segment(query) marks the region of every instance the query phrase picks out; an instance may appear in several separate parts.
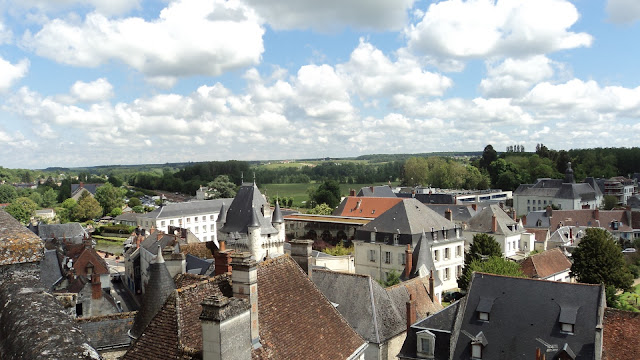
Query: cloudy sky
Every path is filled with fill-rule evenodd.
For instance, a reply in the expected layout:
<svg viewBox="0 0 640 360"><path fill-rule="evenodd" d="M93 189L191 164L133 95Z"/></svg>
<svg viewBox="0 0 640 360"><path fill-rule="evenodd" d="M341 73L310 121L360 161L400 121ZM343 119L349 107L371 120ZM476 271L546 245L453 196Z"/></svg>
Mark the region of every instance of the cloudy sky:
<svg viewBox="0 0 640 360"><path fill-rule="evenodd" d="M243 160L354 156L375 153L410 153L440 151L480 151L490 142L498 150L517 143L532 151L539 142L555 149L640 146L640 2L636 0L322 0L0 0L0 166L15 168L153 163L239 159Z"/></svg>

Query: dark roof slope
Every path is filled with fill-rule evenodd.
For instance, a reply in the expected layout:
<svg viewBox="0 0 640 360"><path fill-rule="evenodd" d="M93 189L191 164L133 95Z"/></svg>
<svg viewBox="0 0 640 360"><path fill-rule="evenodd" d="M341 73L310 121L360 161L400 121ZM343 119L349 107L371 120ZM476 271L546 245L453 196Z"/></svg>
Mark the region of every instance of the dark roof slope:
<svg viewBox="0 0 640 360"><path fill-rule="evenodd" d="M56 282L57 282L61 279L62 275L56 250L45 250L44 255L44 259L40 263L41 281L46 291L50 291Z"/></svg>
<svg viewBox="0 0 640 360"><path fill-rule="evenodd" d="M389 186L385 185L381 185L383 186L378 186L362 187L359 191L357 195L359 197L391 197L395 198L396 195Z"/></svg>
<svg viewBox="0 0 640 360"><path fill-rule="evenodd" d="M88 337L90 345L99 350L125 347L129 346L131 339L127 334L133 323L134 318L137 312L127 312L123 313L113 314L108 315L75 319L76 321Z"/></svg>
<svg viewBox="0 0 640 360"><path fill-rule="evenodd" d="M428 285L422 278L415 278L386 289L381 286L368 275L348 274L318 269L314 269L312 279L321 292L332 302L338 304L337 309L357 333L369 342L381 344L406 330L406 304L411 294L416 302L416 319L421 319L441 309L440 305L431 301L428 292Z"/></svg>
<svg viewBox="0 0 640 360"><path fill-rule="evenodd" d="M451 210L452 214L452 221L458 221L464 223L468 223L471 218L476 214L476 212L471 205L440 204L425 204L426 206L435 211L435 212L444 216L447 210Z"/></svg>
<svg viewBox="0 0 640 360"><path fill-rule="evenodd" d="M394 233L407 234L420 234L424 231L431 231L432 228L437 231L443 229L451 229L455 228L455 224L429 208L420 202L414 199L402 199L399 203L394 206L372 221L362 227L362 231L374 231L386 233Z"/></svg>
<svg viewBox="0 0 640 360"><path fill-rule="evenodd" d="M351 327L290 256L283 255L276 258L261 262L258 266L258 299L259 325L261 342L274 359L346 359L366 343Z"/></svg>
<svg viewBox="0 0 640 360"><path fill-rule="evenodd" d="M44 253L44 245L41 239L6 212L0 209L0 266L13 264L34 262L42 260Z"/></svg>
<svg viewBox="0 0 640 360"><path fill-rule="evenodd" d="M41 224L38 225L38 234L42 240L47 240L56 239L60 240L65 239L73 243L81 243L83 238L88 236L88 234L82 226L81 224L77 223L55 224Z"/></svg>
<svg viewBox="0 0 640 360"><path fill-rule="evenodd" d="M478 212L470 221L469 224L468 231L487 233L493 233L492 223L492 219L495 215L496 221L496 234L499 234L508 236L523 233L525 232L524 227L517 226L519 223L508 215L499 205L493 204Z"/></svg>
<svg viewBox="0 0 640 360"><path fill-rule="evenodd" d="M263 197L255 183L243 185L238 191L230 206L226 213L226 221L220 231L224 233L238 232L239 233L248 233L248 226L251 222L255 208L259 216L256 220L259 222L262 234L276 234L277 230L272 225L269 218L265 217L264 213L270 206Z"/></svg>
<svg viewBox="0 0 640 360"><path fill-rule="evenodd" d="M637 333L640 328L640 313L619 310L611 308L606 308L604 318L604 328L603 335L604 339L603 348L603 360L635 360L640 359L640 338Z"/></svg>

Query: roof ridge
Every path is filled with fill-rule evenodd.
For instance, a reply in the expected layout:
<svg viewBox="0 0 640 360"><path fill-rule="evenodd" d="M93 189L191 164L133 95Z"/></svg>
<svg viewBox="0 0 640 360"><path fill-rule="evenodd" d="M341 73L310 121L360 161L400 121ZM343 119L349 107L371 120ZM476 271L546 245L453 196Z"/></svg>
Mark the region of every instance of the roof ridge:
<svg viewBox="0 0 640 360"><path fill-rule="evenodd" d="M372 308L373 324L374 326L376 343L380 344L380 337L378 329L378 324L376 310L375 298L373 292L373 288L372 279L373 278L369 277L369 293L371 301Z"/></svg>

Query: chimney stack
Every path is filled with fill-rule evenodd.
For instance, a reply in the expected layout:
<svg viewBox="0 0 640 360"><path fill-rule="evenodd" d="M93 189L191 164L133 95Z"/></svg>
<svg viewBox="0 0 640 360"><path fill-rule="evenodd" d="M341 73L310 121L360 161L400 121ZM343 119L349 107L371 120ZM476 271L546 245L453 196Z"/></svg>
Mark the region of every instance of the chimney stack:
<svg viewBox="0 0 640 360"><path fill-rule="evenodd" d="M553 210L551 206L549 204L546 208L546 217L551 218L552 216Z"/></svg>
<svg viewBox="0 0 640 360"><path fill-rule="evenodd" d="M233 251L229 250L230 251L226 250L225 241L220 241L220 250L214 254L214 273L216 276L222 274L232 272L231 261L231 255Z"/></svg>
<svg viewBox="0 0 640 360"><path fill-rule="evenodd" d="M248 299L250 307L250 324L251 342L254 347L260 347L258 312L257 267L257 262L251 258L251 254L247 252L232 254L232 259L231 263L232 269L232 278L233 296L237 298Z"/></svg>
<svg viewBox="0 0 640 360"><path fill-rule="evenodd" d="M492 215L492 232L497 232L497 220L495 215L496 214Z"/></svg>
<svg viewBox="0 0 640 360"><path fill-rule="evenodd" d="M356 192L355 189L350 189L349 192L349 196L356 196Z"/></svg>
<svg viewBox="0 0 640 360"><path fill-rule="evenodd" d="M430 271L429 284L429 297L433 303L435 298L434 294L435 288L434 283L433 270Z"/></svg>
<svg viewBox="0 0 640 360"><path fill-rule="evenodd" d="M594 219L596 220L600 220L599 215L599 210L597 207L594 211Z"/></svg>
<svg viewBox="0 0 640 360"><path fill-rule="evenodd" d="M477 203L474 203L471 205L473 210L476 211L477 211Z"/></svg>
<svg viewBox="0 0 640 360"><path fill-rule="evenodd" d="M312 257L312 248L313 240L290 240L291 248L291 256L295 262L299 265L308 276L311 276L311 268L313 264Z"/></svg>
<svg viewBox="0 0 640 360"><path fill-rule="evenodd" d="M102 291L101 286L100 275L98 274L92 274L91 277L92 298L93 299L97 300L102 298Z"/></svg>
<svg viewBox="0 0 640 360"><path fill-rule="evenodd" d="M214 295L204 299L202 303L202 312L200 317L202 328L202 347L203 351L202 356L203 360L251 359L251 347L250 326L250 306L248 300L233 298L230 299L222 295Z"/></svg>
<svg viewBox="0 0 640 360"><path fill-rule="evenodd" d="M374 193L374 186L370 186L370 190L373 195Z"/></svg>
<svg viewBox="0 0 640 360"><path fill-rule="evenodd" d="M450 221L452 221L452 210L448 208L445 212L445 218Z"/></svg>
<svg viewBox="0 0 640 360"><path fill-rule="evenodd" d="M406 302L406 319L407 333L410 329L412 324L416 323L416 307L414 299L412 294L409 294L409 301Z"/></svg>
<svg viewBox="0 0 640 360"><path fill-rule="evenodd" d="M411 248L411 244L407 244L407 248L405 251L405 268L404 275L405 279L409 279L412 269L412 256L413 252Z"/></svg>

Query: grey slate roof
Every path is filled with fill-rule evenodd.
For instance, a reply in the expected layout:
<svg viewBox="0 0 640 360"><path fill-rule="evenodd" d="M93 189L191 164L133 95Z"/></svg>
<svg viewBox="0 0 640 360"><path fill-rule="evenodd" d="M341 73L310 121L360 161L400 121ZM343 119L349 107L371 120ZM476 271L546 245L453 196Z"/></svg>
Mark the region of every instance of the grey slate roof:
<svg viewBox="0 0 640 360"><path fill-rule="evenodd" d="M146 214L139 214L139 218L160 219L176 218L186 216L194 216L215 213L219 213L223 202L227 204L231 202L233 199L226 198L222 199L204 200L179 203L170 203L160 207Z"/></svg>
<svg viewBox="0 0 640 360"><path fill-rule="evenodd" d="M213 259L202 259L196 256L190 254L186 254L186 269L188 273L200 275L205 275L210 267L214 261Z"/></svg>
<svg viewBox="0 0 640 360"><path fill-rule="evenodd" d="M230 233L235 232L248 234L248 226L252 221L252 215L254 208L258 215L256 220L260 223L260 229L262 234L276 234L277 230L272 225L269 218L262 215L270 206L263 197L255 183L243 184L238 191L235 197L231 203L226 213L226 221L220 231L224 233Z"/></svg>
<svg viewBox="0 0 640 360"><path fill-rule="evenodd" d="M83 184L82 188L86 189L88 191L92 194L95 195L97 188L104 185L105 184L98 183L96 184ZM71 184L71 190L72 196L76 194L80 189L80 184Z"/></svg>
<svg viewBox="0 0 640 360"><path fill-rule="evenodd" d="M471 205L440 204L424 204L428 207L433 210L437 213L445 216L445 210L451 210L452 214L452 221L457 222L468 223L473 216L477 213Z"/></svg>
<svg viewBox="0 0 640 360"><path fill-rule="evenodd" d="M514 220L498 205L493 204L483 209L479 212L470 220L468 230L473 232L492 233L493 231L492 226L492 219L495 215L497 224L496 234L499 234L508 236L523 233L525 232L524 226L520 227L518 222Z"/></svg>
<svg viewBox="0 0 640 360"><path fill-rule="evenodd" d="M167 268L161 255L161 249L159 247L158 256L154 262L149 265L149 279L143 299L141 308L134 320L130 333L134 338L138 338L143 332L153 318L163 306L168 296L176 289L175 284L169 273Z"/></svg>
<svg viewBox="0 0 640 360"><path fill-rule="evenodd" d="M40 262L41 282L44 287L47 291L50 291L56 282L57 283L62 277L62 275L56 250L45 250L43 260Z"/></svg>
<svg viewBox="0 0 640 360"><path fill-rule="evenodd" d="M482 350L483 359L525 359L534 358L536 349L541 348L549 359L554 359L565 349L571 349L575 354L577 359L595 359L597 353L601 353L602 343L596 333L601 326L604 312L604 286L508 277L474 272L468 294L458 302L457 308L448 309L412 326L411 332L402 348L401 358L415 358L416 351L415 334L422 329L433 329L436 336L436 348L441 356L436 359L470 359L471 351L471 343L474 338L486 345ZM489 310L489 321L479 321L477 313L481 304L492 304ZM561 321L574 324L574 330L571 335L561 332ZM449 351L438 350L438 338L441 334L449 343ZM451 337L445 331L451 331ZM548 349L545 344L552 345Z"/></svg>
<svg viewBox="0 0 640 360"><path fill-rule="evenodd" d="M434 282L434 286L440 286L442 283L441 279L438 277L433 258L432 243L424 231L413 251L412 264L411 277L421 276L431 276L431 272L433 272ZM424 267L428 273L426 274L420 274L420 270Z"/></svg>
<svg viewBox="0 0 640 360"><path fill-rule="evenodd" d="M359 191L356 196L361 197L396 197L396 195L389 186L385 185L381 185L383 186L362 187Z"/></svg>
<svg viewBox="0 0 640 360"><path fill-rule="evenodd" d="M522 184L515 190L513 194L519 196L554 197L552 198L569 199L580 199L583 201L595 200L597 196L601 195L600 190L595 190L589 183L566 183L559 179L552 179L544 178L539 180L534 184Z"/></svg>
<svg viewBox="0 0 640 360"><path fill-rule="evenodd" d="M138 312L129 312L90 318L78 319L77 322L89 339L89 343L98 350L128 347L131 340L127 333L131 327L135 316Z"/></svg>
<svg viewBox="0 0 640 360"><path fill-rule="evenodd" d="M277 200L276 203L272 216L272 223L282 223L284 222L283 215L280 208L279 203Z"/></svg>
<svg viewBox="0 0 640 360"><path fill-rule="evenodd" d="M431 231L432 228L436 230L449 229L455 228L455 224L444 218L444 216L437 213L415 199L403 199L403 200L367 224L362 227L362 231L374 231L386 233L395 233L399 230L400 234L407 234L418 235L425 231Z"/></svg>
<svg viewBox="0 0 640 360"><path fill-rule="evenodd" d="M81 224L77 223L55 224L41 224L38 225L38 234L41 239L45 241L55 239L61 240L64 239L68 240L75 244L81 243L84 237L88 237L88 233L84 229Z"/></svg>
<svg viewBox="0 0 640 360"><path fill-rule="evenodd" d="M536 227L537 228L548 228L551 226L550 219L547 215L546 210L541 210L539 211L533 211L529 212L526 216L526 226L532 228Z"/></svg>
<svg viewBox="0 0 640 360"><path fill-rule="evenodd" d="M450 338L451 339L450 333L452 332L459 306L461 301L457 301L441 311L430 316L412 326L412 331L408 332L399 355L400 358L406 357L415 358L417 346L417 339L416 332L426 330L436 334L436 340L434 350L435 359L449 359Z"/></svg>

